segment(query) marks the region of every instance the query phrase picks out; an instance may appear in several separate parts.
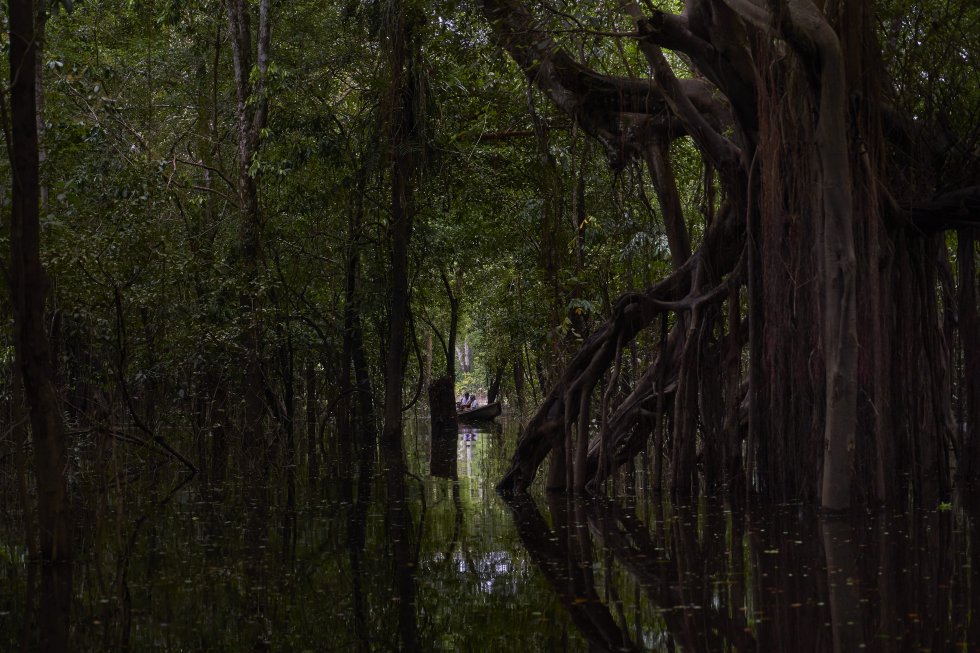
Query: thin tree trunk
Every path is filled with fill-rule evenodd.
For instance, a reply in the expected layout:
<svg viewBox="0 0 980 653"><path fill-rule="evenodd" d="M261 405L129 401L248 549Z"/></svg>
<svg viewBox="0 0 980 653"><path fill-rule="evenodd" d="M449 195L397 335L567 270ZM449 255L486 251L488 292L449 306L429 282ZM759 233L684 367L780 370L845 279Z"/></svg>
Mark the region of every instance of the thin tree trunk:
<svg viewBox="0 0 980 653"><path fill-rule="evenodd" d="M393 540L395 593L399 600L398 621L402 650L417 650L416 601L413 571L415 562L412 558L413 540L411 512L405 499L405 465L402 444L402 411L403 373L409 305L408 270L408 246L412 231L413 162L409 152L415 125L411 54L412 40L405 3L399 1L395 3L389 53L391 84L388 101L391 163L391 209L389 226L390 256L389 330L385 375L384 418L382 443L387 471L389 532Z"/></svg>
<svg viewBox="0 0 980 653"><path fill-rule="evenodd" d="M306 414L307 461L309 481L311 489L315 491L319 480L318 438L317 383L314 357L308 356L306 361L305 370Z"/></svg>
<svg viewBox="0 0 980 653"><path fill-rule="evenodd" d="M349 232L350 248L348 255L348 272L345 307L345 338L349 338L349 344L345 339L345 349L349 347L349 356L353 371L357 410L356 417L356 438L362 469L361 474L372 472L368 467L373 461L377 444L377 426L373 390L364 345L363 329L360 317L360 303L357 292L360 266L360 249L361 227L363 219L364 170L362 168L355 186L354 206L350 218Z"/></svg>
<svg viewBox="0 0 980 653"><path fill-rule="evenodd" d="M268 71L270 42L270 0L261 0L259 7L259 28L255 63L258 73L254 83L250 14L247 0L226 0L232 49L237 101L238 147L239 244L242 288L239 300L241 311L246 317L240 343L245 353L241 383L244 403L243 448L246 464L255 463L267 453L257 456L264 437L264 421L265 415L263 338L259 315L260 296L257 289L262 240L262 228L255 172L253 165L259 146L261 133L267 123L267 107L265 82Z"/></svg>
<svg viewBox="0 0 980 653"><path fill-rule="evenodd" d="M214 395L208 412L209 422L208 427L211 439L210 464L209 480L214 486L219 486L224 482L226 475L228 455L228 426L229 414L227 381L223 379L219 379L217 373L212 368L207 377L206 386L209 390L213 387Z"/></svg>
<svg viewBox="0 0 980 653"><path fill-rule="evenodd" d="M402 458L401 436L402 432L403 370L405 358L405 339L407 331L408 295L408 241L411 231L411 221L408 204L410 194L409 181L405 178L408 172L400 154L396 154L396 160L393 166L391 242L391 286L389 300L390 309L387 357L385 371L385 392L383 445L388 453L388 462L392 463Z"/></svg>
<svg viewBox="0 0 980 653"><path fill-rule="evenodd" d="M71 535L67 480L67 456L61 406L56 387L56 378L44 322L44 304L49 285L41 265L40 253L39 201L40 195L36 95L36 58L39 45L35 28L45 19L31 0L8 0L8 16L10 35L10 98L12 134L9 152L13 180L10 231L10 291L14 314L14 341L17 365L21 373L30 411L34 448L35 473L38 492L39 543L42 558L47 561L67 561L71 559Z"/></svg>
<svg viewBox="0 0 980 653"><path fill-rule="evenodd" d="M35 85L36 117L38 136L38 152L39 172L43 172L47 158L47 153L44 146L46 127L44 114L45 106L45 97L43 85L43 72L44 68L43 55L43 45L45 41L45 35L46 21L41 17L37 22L35 27L37 31L36 38L41 47L36 48L34 58L36 86ZM40 214L46 214L48 201L48 189L42 176L40 180L39 194L40 200ZM46 16L46 0L36 0L36 8L37 16Z"/></svg>
<svg viewBox="0 0 980 653"><path fill-rule="evenodd" d="M295 365L295 353L292 340L291 325L287 319L285 324L286 334L282 355L284 359L282 365L283 387L283 406L282 424L285 430L286 440L285 462L287 473L287 510L293 512L295 505L295 482L298 457L296 443L296 397L295 384L296 380Z"/></svg>
<svg viewBox="0 0 980 653"><path fill-rule="evenodd" d="M446 350L446 375L455 385L456 377L456 358L455 353L458 334L459 311L460 301L459 294L461 277L461 273L457 271L455 292L444 270L440 270L440 274L450 307L450 325L447 340L445 344ZM455 386L452 391L455 392Z"/></svg>
<svg viewBox="0 0 980 653"><path fill-rule="evenodd" d="M356 176L348 221L348 230L346 248L346 278L345 283L343 356L340 389L341 398L338 409L338 426L342 467L341 472L345 476L353 471L351 452L356 447L362 474L370 474L377 438L372 387L363 342L358 286L360 263L360 246L365 172L362 167Z"/></svg>
<svg viewBox="0 0 980 653"><path fill-rule="evenodd" d="M672 474L671 494L675 498L689 498L696 495L697 483L695 461L697 429L697 387L698 339L697 335L699 316L689 318L691 325L688 329L681 360L673 411L672 448L671 468Z"/></svg>
<svg viewBox="0 0 980 653"><path fill-rule="evenodd" d="M228 447L226 430L227 408L227 382L216 358L201 338L198 355L203 361L195 394L198 411L198 464L201 485L206 488L223 482ZM205 167L203 171L205 188L212 189L215 178L214 171L219 166L218 97L222 29L219 21L210 42L210 51L203 54L198 67L198 113L195 127L200 145L199 154ZM204 200L202 224L188 226L191 252L200 265L200 270L206 270L214 264L213 239L209 239L205 234L218 232L214 227L220 219L215 193L207 192ZM195 273L196 299L198 310L205 310L209 296L201 274Z"/></svg>
<svg viewBox="0 0 980 653"><path fill-rule="evenodd" d="M10 396L10 428L12 436L18 495L20 500L24 527L26 549L31 560L38 559L37 527L35 521L35 508L29 491L27 462L27 455L29 439L28 424L30 418L25 403L21 376L17 370L11 375Z"/></svg>
<svg viewBox="0 0 980 653"><path fill-rule="evenodd" d="M502 381L505 370L505 366L500 366L495 369L488 388L487 402L490 403L497 401L500 391Z"/></svg>
<svg viewBox="0 0 980 653"><path fill-rule="evenodd" d="M385 372L384 420L382 442L389 468L400 470L403 464L402 433L403 370L405 362L405 341L407 332L409 304L408 269L408 247L412 232L413 212L413 156L409 151L415 131L414 96L411 54L412 38L405 6L398 4L391 31L389 56L391 83L387 100L389 112L389 148L391 160L391 209L389 227L390 265L389 326Z"/></svg>
<svg viewBox="0 0 980 653"><path fill-rule="evenodd" d="M430 384L433 377L432 376L434 344L432 331L427 331L425 338L425 364L423 381L426 385Z"/></svg>
<svg viewBox="0 0 980 653"><path fill-rule="evenodd" d="M512 364L514 382L514 386L518 410L523 417L525 409L525 399L524 395L525 379L525 370L523 362L523 356L519 353L515 358Z"/></svg>
<svg viewBox="0 0 980 653"><path fill-rule="evenodd" d="M692 253L690 239L685 221L671 161L669 143L664 139L658 139L644 154L654 185L663 216L664 227L668 241L673 269L677 270L689 259Z"/></svg>

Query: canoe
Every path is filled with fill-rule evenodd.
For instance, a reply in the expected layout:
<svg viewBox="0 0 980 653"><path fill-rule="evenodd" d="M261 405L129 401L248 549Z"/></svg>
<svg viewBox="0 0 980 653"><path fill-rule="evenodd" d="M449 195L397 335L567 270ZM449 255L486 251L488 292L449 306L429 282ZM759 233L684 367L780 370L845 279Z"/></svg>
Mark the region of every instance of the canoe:
<svg viewBox="0 0 980 653"><path fill-rule="evenodd" d="M457 416L459 421L465 423L481 421L491 421L500 414L502 410L499 402L495 402L469 410L458 412Z"/></svg>

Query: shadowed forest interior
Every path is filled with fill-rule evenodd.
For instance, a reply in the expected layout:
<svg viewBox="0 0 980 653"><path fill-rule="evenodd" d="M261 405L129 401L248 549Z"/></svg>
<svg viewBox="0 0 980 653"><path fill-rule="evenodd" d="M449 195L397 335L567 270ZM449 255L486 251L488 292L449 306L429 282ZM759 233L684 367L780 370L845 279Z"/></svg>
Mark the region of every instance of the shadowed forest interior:
<svg viewBox="0 0 980 653"><path fill-rule="evenodd" d="M662 0L351 0L334 4L293 0L7 0L1 11L7 73L0 98L5 151L0 179L4 370L0 379L0 647L12 650L787 650L972 650L980 646L976 488L980 480L980 7L969 0ZM463 392L475 395L479 412L456 412Z"/></svg>

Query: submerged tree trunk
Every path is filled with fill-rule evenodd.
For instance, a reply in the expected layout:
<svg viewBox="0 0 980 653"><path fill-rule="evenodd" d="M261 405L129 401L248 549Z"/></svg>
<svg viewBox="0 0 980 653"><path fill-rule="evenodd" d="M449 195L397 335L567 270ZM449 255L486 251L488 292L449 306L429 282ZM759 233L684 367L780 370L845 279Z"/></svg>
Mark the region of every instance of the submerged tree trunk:
<svg viewBox="0 0 980 653"><path fill-rule="evenodd" d="M798 19L799 27L814 43L820 63L819 112L814 135L818 153L816 187L820 189L822 244L823 327L825 371L824 461L821 500L822 507L832 510L845 510L850 504L852 460L857 424L857 361L858 347L856 326L855 261L851 188L852 180L848 157L846 113L847 93L842 48L836 34L815 7L807 7L806 13Z"/></svg>
<svg viewBox="0 0 980 653"><path fill-rule="evenodd" d="M450 308L450 321L448 333L445 340L439 335L445 356L446 366L445 376L432 380L428 392L430 413L431 465L431 474L451 479L457 477L456 460L456 446L458 434L458 425L455 392L456 367L455 348L457 337L459 315L461 274L457 269L455 290L443 268L440 275Z"/></svg>
<svg viewBox="0 0 980 653"><path fill-rule="evenodd" d="M412 150L417 144L419 121L414 45L413 22L409 7L398 4L389 27L389 46L388 57L391 79L385 102L387 111L388 148L390 159L391 208L388 227L389 259L389 321L385 381L382 445L389 465L400 469L402 464L402 413L405 348L409 319L408 250L411 237L415 210L413 200L417 156Z"/></svg>
<svg viewBox="0 0 980 653"><path fill-rule="evenodd" d="M454 388L451 377L442 377L433 381L429 387L429 399L431 431L430 429L431 475L446 478L457 478L457 447L458 427Z"/></svg>
<svg viewBox="0 0 980 653"><path fill-rule="evenodd" d="M44 561L67 561L71 559L71 530L67 484L67 460L65 434L54 366L45 327L44 306L49 286L41 264L39 212L40 190L36 95L36 67L39 27L45 16L31 0L10 0L7 5L10 36L10 101L11 139L9 151L13 179L10 225L10 292L14 315L14 342L17 365L29 407L34 447L34 464L38 495L38 517L40 553Z"/></svg>
<svg viewBox="0 0 980 653"><path fill-rule="evenodd" d="M405 357L405 343L409 318L408 249L412 232L415 156L412 151L417 134L416 91L414 56L413 18L408 5L398 0L392 9L388 34L390 87L385 101L389 142L391 205L388 227L389 259L389 322L385 376L382 446L389 495L387 501L389 533L393 539L394 569L394 591L399 600L399 630L402 650L415 650L418 646L415 620L416 606L413 573L415 562L412 558L414 542L411 514L405 495L405 465L402 441L403 384Z"/></svg>

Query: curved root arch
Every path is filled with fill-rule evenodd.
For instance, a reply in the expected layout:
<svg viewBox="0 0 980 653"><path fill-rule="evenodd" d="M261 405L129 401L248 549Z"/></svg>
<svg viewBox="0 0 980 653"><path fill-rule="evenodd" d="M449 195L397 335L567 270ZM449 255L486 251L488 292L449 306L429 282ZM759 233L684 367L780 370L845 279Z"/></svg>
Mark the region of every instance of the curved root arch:
<svg viewBox="0 0 980 653"><path fill-rule="evenodd" d="M619 299L610 318L586 340L521 433L510 467L496 489L505 494L524 492L529 488L541 464L552 450L558 451L557 469L549 479L549 489L582 491L608 476L610 471L627 460L644 445L649 431L635 428L650 415L650 405L664 402L659 396L672 395L679 375L687 369L688 378L697 379L696 365L703 357L697 355L697 334L710 327L705 307L722 302L743 282L745 262L744 221L737 211L730 210L708 232L701 246L682 267L642 293L627 293ZM646 328L670 312L690 318L677 320L679 325L690 325L682 332L675 326L661 348L661 355L641 378L634 391L612 411L601 414L599 433L603 436L590 443L590 409L595 391L602 379L612 370L618 354ZM613 395L612 385L618 383L618 374L613 374L604 396L604 406ZM722 277L720 281L706 288L705 277ZM610 454L600 470L599 460L602 449ZM686 350L690 341L692 355L677 357L676 352ZM568 466L566 452L576 451L574 463Z"/></svg>

